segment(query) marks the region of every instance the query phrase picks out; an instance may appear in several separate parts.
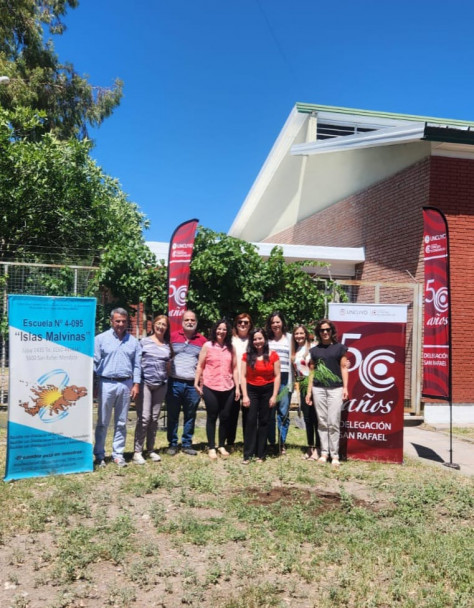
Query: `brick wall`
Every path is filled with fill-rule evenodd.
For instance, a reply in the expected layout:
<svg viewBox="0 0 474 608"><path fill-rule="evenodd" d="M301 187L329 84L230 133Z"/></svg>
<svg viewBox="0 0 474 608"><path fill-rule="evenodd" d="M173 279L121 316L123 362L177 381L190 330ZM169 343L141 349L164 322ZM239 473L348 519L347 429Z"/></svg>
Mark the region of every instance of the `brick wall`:
<svg viewBox="0 0 474 608"><path fill-rule="evenodd" d="M471 323L474 316L474 250L473 246L474 234L474 161L470 160L438 157L433 157L431 161L431 175L430 204L442 210L447 217L450 237L452 320L453 370L453 387L454 401L458 403L474 403L474 367L466 350L466 340L470 335Z"/></svg>
<svg viewBox="0 0 474 608"><path fill-rule="evenodd" d="M453 342L453 396L456 403L474 403L474 367L466 356L464 342L474 314L474 248L471 243L474 238L474 160L433 157L423 160L362 192L357 193L279 233L268 238L269 242L326 246L365 247L366 261L358 266L356 278L369 281L410 282L409 272L419 282L423 282L422 242L423 224L421 209L425 204L440 208L447 216L451 240L452 330ZM394 303L407 302L406 292L394 290L382 299ZM368 292L359 289L358 301L370 301ZM411 323L411 305L409 311L409 331Z"/></svg>
<svg viewBox="0 0 474 608"><path fill-rule="evenodd" d="M415 275L418 269L420 257L422 253L421 244L423 225L420 208L429 203L429 190L430 160L426 159L384 181L377 184L362 192L353 195L322 211L307 218L291 228L267 239L270 242L290 243L312 245L348 247L365 247L366 262L358 268L358 277L367 280L379 280L392 281L406 282L411 279L405 270Z"/></svg>

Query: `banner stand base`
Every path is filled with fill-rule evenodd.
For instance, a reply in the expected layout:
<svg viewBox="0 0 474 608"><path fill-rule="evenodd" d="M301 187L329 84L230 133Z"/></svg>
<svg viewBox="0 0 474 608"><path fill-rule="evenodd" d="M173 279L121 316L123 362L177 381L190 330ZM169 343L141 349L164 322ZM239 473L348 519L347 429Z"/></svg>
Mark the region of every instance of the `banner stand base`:
<svg viewBox="0 0 474 608"><path fill-rule="evenodd" d="M444 461L443 466L457 470L460 470L460 465L456 463L451 463L445 462Z"/></svg>

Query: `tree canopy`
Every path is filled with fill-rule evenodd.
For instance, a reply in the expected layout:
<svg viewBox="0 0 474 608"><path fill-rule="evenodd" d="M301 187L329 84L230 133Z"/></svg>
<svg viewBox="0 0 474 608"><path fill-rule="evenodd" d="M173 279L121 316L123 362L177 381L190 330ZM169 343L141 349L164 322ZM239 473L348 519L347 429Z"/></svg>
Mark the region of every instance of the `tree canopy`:
<svg viewBox="0 0 474 608"><path fill-rule="evenodd" d="M281 311L285 316L290 327L298 323L311 324L325 313L326 301L332 298L335 292L344 297L333 281L316 281L302 268L307 266L322 267L321 263L307 262L285 263L281 247L275 247L267 260L263 259L254 245L236 238L200 226L197 232L191 268L188 307L196 311L200 318L200 327L209 328L213 322L225 317L230 320L243 311L249 313L256 324L264 324L267 317L275 310Z"/></svg>
<svg viewBox="0 0 474 608"><path fill-rule="evenodd" d="M284 313L290 328L299 323L310 326L325 314L327 302L337 297L344 300L345 296L341 289L330 279L314 280L303 268L312 266L316 269L325 265L315 262L285 263L281 247L275 247L267 260L261 257L255 245L199 225L196 236L191 266L187 307L198 313L200 330L207 331L217 319L225 318L232 321L238 313L248 312L256 324L264 325L267 318L275 309ZM168 300L167 270L163 261L157 262L146 247L138 246L134 256L129 257L129 250L119 246L110 248L103 256L97 280L113 292L117 301L135 303L139 301L143 303L149 320L156 314L166 313Z"/></svg>
<svg viewBox="0 0 474 608"><path fill-rule="evenodd" d="M10 113L0 108L0 198L1 202L0 243L2 257L9 259L20 256L27 259L49 261L74 258L77 263L97 264L102 252L107 250L111 243L142 242L142 230L147 224L144 216L133 203L129 202L116 180L105 174L90 156L91 141L72 138L62 141L49 132L33 141L29 138L30 131L35 130L44 118L24 107Z"/></svg>
<svg viewBox="0 0 474 608"><path fill-rule="evenodd" d="M90 290L100 288L108 293L110 299L125 304L135 302L148 292L151 277L160 272L155 259L144 243L143 230L148 224L145 217L123 191L118 181L105 173L91 157L92 142L86 138L87 126L98 126L120 102L121 82L109 89L95 87L76 72L72 64L59 62L51 37L65 31L64 17L68 9L77 7L77 0L0 0L0 75L10 77L9 85L0 87L0 256L4 260L63 263L100 266ZM60 279L51 280L45 275L44 280L54 295L69 291L71 275L65 270Z"/></svg>
<svg viewBox="0 0 474 608"><path fill-rule="evenodd" d="M68 9L78 7L78 0L0 0L0 74L10 77L9 86L0 86L0 106L7 109L22 107L45 111L42 122L30 133L30 137L39 132L53 132L60 140L76 136L83 137L87 135L87 126L99 126L119 103L122 95L122 82L117 80L112 88L92 86L85 77L78 74L71 63L61 63L54 50L52 36L62 34L66 29L63 19Z"/></svg>
<svg viewBox="0 0 474 608"><path fill-rule="evenodd" d="M167 270L145 246L143 231L148 225L146 218L122 190L118 181L104 173L90 156L92 144L87 138L87 127L99 125L120 102L122 85L118 80L112 89L96 88L76 72L72 64L59 62L51 37L63 33L65 12L78 6L77 0L0 0L0 74L10 77L10 85L0 87L0 257L5 260L49 261L100 266L90 290L100 288L107 293L110 305L143 302L148 312L162 312L167 310ZM263 260L252 244L200 227L196 238L187 305L197 311L204 330L221 317L231 318L243 311L250 313L256 323L262 323L272 310L281 309L291 325L298 322L310 323L324 313L326 294L302 269L303 264L286 264L281 249L275 248L267 260ZM45 277L51 292L57 295L71 284L71 274L66 271L53 281Z"/></svg>

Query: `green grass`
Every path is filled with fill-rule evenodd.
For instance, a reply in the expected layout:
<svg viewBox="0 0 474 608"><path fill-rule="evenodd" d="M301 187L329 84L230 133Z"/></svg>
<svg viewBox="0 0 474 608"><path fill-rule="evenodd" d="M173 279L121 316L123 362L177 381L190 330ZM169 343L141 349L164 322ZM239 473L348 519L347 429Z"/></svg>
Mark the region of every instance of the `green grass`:
<svg viewBox="0 0 474 608"><path fill-rule="evenodd" d="M474 425L469 425L471 426L461 427L453 427L453 435L460 436L458 437L469 439L474 441Z"/></svg>
<svg viewBox="0 0 474 608"><path fill-rule="evenodd" d="M238 452L225 461L210 462L204 449L197 457L163 455L163 461L120 470L112 465L90 474L24 480L0 486L0 523L2 550L6 555L3 579L18 587L8 594L0 589L0 605L20 606L39 592L48 596L45 608L87 606L188 606L220 608L313 607L384 608L470 608L474 589L472 578L474 492L473 480L441 468L434 469L410 460L403 466L352 461L344 464L339 471L301 460L304 431L291 427L287 457L269 459L262 465L241 466L242 454ZM204 429L197 428L195 443L204 445ZM133 437L129 434L127 446L131 453ZM158 444L166 445L161 431ZM27 589L28 597L18 592Z"/></svg>

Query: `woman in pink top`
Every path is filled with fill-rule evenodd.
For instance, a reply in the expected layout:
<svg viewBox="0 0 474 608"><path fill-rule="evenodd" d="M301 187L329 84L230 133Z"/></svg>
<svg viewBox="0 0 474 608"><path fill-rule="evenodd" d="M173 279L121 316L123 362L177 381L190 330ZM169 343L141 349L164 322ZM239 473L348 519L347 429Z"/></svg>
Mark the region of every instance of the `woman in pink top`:
<svg viewBox="0 0 474 608"><path fill-rule="evenodd" d="M207 414L206 429L209 446L209 457L213 460L217 459L217 451L225 459L229 454L224 446L227 435L227 425L234 401L240 399L240 392L238 380L238 373L236 356L232 343L232 327L227 321L223 320L214 324L211 330L211 340L205 343L201 350L196 371L194 386L205 402ZM216 423L219 417L218 448L216 453L215 437Z"/></svg>

